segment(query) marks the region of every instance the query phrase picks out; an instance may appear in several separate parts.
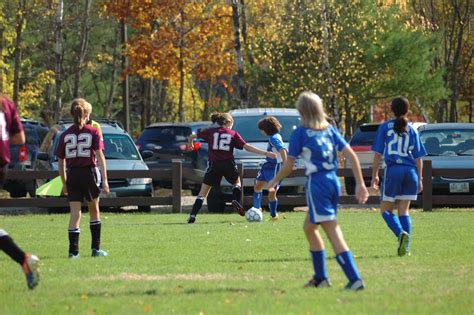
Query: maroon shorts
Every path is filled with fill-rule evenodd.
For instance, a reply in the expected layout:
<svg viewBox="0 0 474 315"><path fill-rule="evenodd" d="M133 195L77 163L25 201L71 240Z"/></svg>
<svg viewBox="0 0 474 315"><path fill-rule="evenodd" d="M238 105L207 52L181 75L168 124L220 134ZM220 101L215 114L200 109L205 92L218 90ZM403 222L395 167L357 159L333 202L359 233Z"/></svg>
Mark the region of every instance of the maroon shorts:
<svg viewBox="0 0 474 315"><path fill-rule="evenodd" d="M237 166L234 160L220 160L218 161L209 161L208 165L203 181L204 184L211 186L219 186L223 176L232 186L236 182L239 176Z"/></svg>
<svg viewBox="0 0 474 315"><path fill-rule="evenodd" d="M100 191L98 184L98 173L95 167L91 166L90 167L70 168L67 172L67 179L66 183L68 194L68 202L77 201L82 202L85 198L88 202L99 197Z"/></svg>

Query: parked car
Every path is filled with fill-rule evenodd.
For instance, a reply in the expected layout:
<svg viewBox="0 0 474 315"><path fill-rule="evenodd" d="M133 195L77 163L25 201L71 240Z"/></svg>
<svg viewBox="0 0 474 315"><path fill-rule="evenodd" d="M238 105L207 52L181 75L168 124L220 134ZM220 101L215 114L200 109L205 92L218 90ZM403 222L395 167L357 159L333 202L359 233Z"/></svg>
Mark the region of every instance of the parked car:
<svg viewBox="0 0 474 315"><path fill-rule="evenodd" d="M432 161L432 169L439 169L447 168L470 169L474 170L474 124L470 123L440 123L438 124L428 124L419 128L420 138L426 149L428 155L423 159ZM474 176L466 174L467 175L434 177L432 179L433 194L443 195L450 194L474 194Z"/></svg>
<svg viewBox="0 0 474 315"><path fill-rule="evenodd" d="M263 135L258 128L257 122L266 115L274 116L281 122L282 128L280 132L284 143L288 146L290 136L294 129L300 125L299 112L295 109L281 108L254 108L246 109L232 110L230 113L234 120L233 129L237 131L248 143L263 150L267 150L268 140L268 136ZM220 187L213 187L211 190L207 199L208 210L211 212L223 212L227 202L231 201L232 197L232 186L223 178ZM234 150L234 155L236 162L243 164L244 169L260 169L260 166L265 162L265 157L243 150ZM278 193L285 194L300 194L304 192L304 186L306 182L306 177L290 177L283 180ZM243 178L244 194L249 195L253 193L254 178ZM298 159L295 166L300 169L304 168L302 162ZM203 144L199 150L207 151L207 144ZM195 174L202 179L205 169L204 167L200 174ZM207 159L207 154L203 154L202 157ZM291 206L286 208L292 208Z"/></svg>
<svg viewBox="0 0 474 315"><path fill-rule="evenodd" d="M36 156L39 151L40 145L47 133L49 128L44 124L34 120L28 119L21 119L26 139L25 144L19 145L10 145L11 159L9 166L9 170L22 171L29 171L35 169ZM10 194L10 196L14 198L21 197L25 197L28 192L31 197L35 196L35 190L34 181L20 180L7 180L4 187Z"/></svg>
<svg viewBox="0 0 474 315"><path fill-rule="evenodd" d="M116 122L109 120L95 120L100 123L102 130L104 145L104 153L108 170L147 170L149 169L142 157L148 157L152 156L152 152L144 150L142 155L138 151L131 137ZM110 179L108 181L110 189L110 193L106 197L125 197L142 196L149 197L153 195L153 187L151 178L118 178ZM58 125L52 128L50 133L45 138L46 143L43 143L42 148L45 151L38 154L38 161L36 164L36 170L58 170L58 161L55 152L60 136L65 130L71 126L71 121L61 121ZM150 206L139 206L138 211L150 211ZM41 185L45 181L38 181L37 185Z"/></svg>
<svg viewBox="0 0 474 315"><path fill-rule="evenodd" d="M201 184L201 180L193 175L195 169L205 169L207 162L204 160L207 159L207 151L199 150L191 152L186 151L187 140L189 135L197 133L199 129L211 126L211 122L207 121L198 121L200 122L180 123L155 123L145 128L142 133L136 141L136 144L140 151L149 150L153 152L153 156L145 160L146 163L150 169L171 169L171 165L172 159L181 159L183 162L183 188L190 189L196 195L199 191ZM167 177L153 183L165 188L171 188L171 177Z"/></svg>

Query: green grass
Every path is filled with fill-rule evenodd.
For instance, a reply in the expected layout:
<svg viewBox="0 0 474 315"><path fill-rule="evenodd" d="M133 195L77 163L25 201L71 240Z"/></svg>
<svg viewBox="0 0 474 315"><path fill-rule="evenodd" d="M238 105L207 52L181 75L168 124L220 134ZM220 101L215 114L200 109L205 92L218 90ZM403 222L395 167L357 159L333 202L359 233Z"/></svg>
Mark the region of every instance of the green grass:
<svg viewBox="0 0 474 315"><path fill-rule="evenodd" d="M333 285L330 289L305 289L301 286L313 275L307 245L302 229L305 212L287 213L285 219L273 224L269 222L247 223L241 217L231 214L216 215L206 214L200 215L196 224L186 225L186 214L103 214L103 248L109 251L110 256L103 258L89 258L90 236L87 213L83 218L80 248L82 257L78 261L67 260L67 215L0 216L0 226L8 231L20 246L38 255L41 259L41 283L33 292L28 290L19 267L4 254L0 254L0 314L236 314L472 314L474 307L473 245L474 211L459 211L412 212L413 230L412 257L396 257L396 241L377 212L341 210L339 220L348 243L356 257L356 262L367 286L363 292L348 292L343 290L346 280L329 248L327 266Z"/></svg>

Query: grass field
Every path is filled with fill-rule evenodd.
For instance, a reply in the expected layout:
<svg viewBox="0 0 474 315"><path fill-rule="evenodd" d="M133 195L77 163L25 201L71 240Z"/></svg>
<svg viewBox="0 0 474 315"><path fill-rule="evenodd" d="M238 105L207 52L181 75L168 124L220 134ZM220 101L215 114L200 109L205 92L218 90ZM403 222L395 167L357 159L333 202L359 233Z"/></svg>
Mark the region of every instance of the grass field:
<svg viewBox="0 0 474 315"><path fill-rule="evenodd" d="M33 292L28 290L19 267L4 254L0 254L0 314L265 314L472 314L474 310L474 253L473 249L474 211L455 209L450 211L412 212L413 230L412 257L396 257L396 242L377 212L366 210L341 210L339 220L367 287L363 292L348 292L342 289L346 282L330 248L328 252L328 272L334 286L328 289L301 288L312 274L307 244L301 228L305 212L286 213L286 218L277 222L248 223L236 214L202 214L195 225L185 225L186 214L103 214L103 248L109 251L110 256L103 258L89 258L90 236L87 213L83 218L80 248L82 257L78 260L67 260L67 215L0 216L0 226L8 231L21 246L37 254L41 259L41 283Z"/></svg>

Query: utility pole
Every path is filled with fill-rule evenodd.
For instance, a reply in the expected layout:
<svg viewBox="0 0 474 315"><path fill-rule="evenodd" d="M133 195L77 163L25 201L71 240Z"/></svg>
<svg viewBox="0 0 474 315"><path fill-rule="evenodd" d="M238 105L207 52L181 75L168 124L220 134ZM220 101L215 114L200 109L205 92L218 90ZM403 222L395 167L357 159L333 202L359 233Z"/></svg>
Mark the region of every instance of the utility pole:
<svg viewBox="0 0 474 315"><path fill-rule="evenodd" d="M127 132L130 132L130 115L129 92L129 77L127 73L123 79L122 86L122 92L123 106L125 117L125 128ZM121 37L122 47L126 47L125 46L128 40L127 26L123 20L121 23ZM122 54L122 70L126 70L128 67L128 57Z"/></svg>

